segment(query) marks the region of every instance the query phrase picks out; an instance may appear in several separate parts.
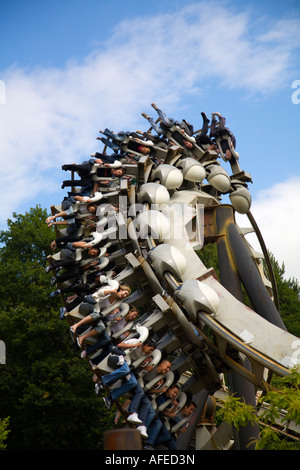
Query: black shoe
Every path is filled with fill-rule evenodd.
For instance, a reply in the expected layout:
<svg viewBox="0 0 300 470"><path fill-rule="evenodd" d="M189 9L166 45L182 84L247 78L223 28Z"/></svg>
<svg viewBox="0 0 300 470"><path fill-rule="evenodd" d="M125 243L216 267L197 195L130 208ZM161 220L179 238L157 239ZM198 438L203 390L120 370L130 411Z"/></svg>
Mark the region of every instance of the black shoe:
<svg viewBox="0 0 300 470"><path fill-rule="evenodd" d="M203 122L209 122L209 120L204 112L201 112L202 118L203 118Z"/></svg>
<svg viewBox="0 0 300 470"><path fill-rule="evenodd" d="M53 269L53 265L49 264L51 265L46 266L44 270L45 270L46 273L48 273Z"/></svg>
<svg viewBox="0 0 300 470"><path fill-rule="evenodd" d="M155 450L155 448L150 444L146 444L143 449L146 450Z"/></svg>
<svg viewBox="0 0 300 470"><path fill-rule="evenodd" d="M73 285L72 287L75 288L73 287L78 287L82 285L82 281L80 280L78 281L76 281Z"/></svg>

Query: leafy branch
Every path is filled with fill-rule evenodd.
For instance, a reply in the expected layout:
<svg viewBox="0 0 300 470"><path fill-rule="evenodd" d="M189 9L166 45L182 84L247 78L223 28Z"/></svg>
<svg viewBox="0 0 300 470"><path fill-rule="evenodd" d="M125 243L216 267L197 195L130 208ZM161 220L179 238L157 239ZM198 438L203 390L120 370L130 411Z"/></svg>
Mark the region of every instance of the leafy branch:
<svg viewBox="0 0 300 470"><path fill-rule="evenodd" d="M260 413L252 406L247 404L239 398L229 394L224 401L221 408L217 413L217 418L225 421L234 426L237 430L242 426L249 424L260 424L260 432L258 440L254 440L256 449L266 449L270 446L278 446L282 448L288 444L286 439L281 436L280 429L288 426L290 422L294 422L296 426L300 426L300 368L294 368L288 376L276 379L278 389L270 391L259 399L258 406L260 409Z"/></svg>

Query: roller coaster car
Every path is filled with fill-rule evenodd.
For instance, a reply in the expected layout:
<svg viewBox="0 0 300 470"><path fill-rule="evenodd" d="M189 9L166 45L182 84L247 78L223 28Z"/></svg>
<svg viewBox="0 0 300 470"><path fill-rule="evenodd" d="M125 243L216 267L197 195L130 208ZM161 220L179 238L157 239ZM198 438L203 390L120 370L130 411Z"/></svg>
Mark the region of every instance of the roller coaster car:
<svg viewBox="0 0 300 470"><path fill-rule="evenodd" d="M178 160L175 164L175 166L181 170L183 174L183 178L186 180L193 182L197 182L199 183L203 181L206 176L206 171L202 164L193 158L189 157L185 157L187 158L182 158Z"/></svg>
<svg viewBox="0 0 300 470"><path fill-rule="evenodd" d="M166 187L158 183L153 182L149 182L142 185L137 196L138 202L142 204L147 204L159 206L163 204L168 204L170 200L170 194Z"/></svg>
<svg viewBox="0 0 300 470"><path fill-rule="evenodd" d="M203 156L204 152L196 143L196 141L194 137L190 136L184 132L183 131L179 126L175 125L174 125L170 127L166 133L166 138L167 138L172 142L179 145L184 148L185 153L186 153L192 156L193 155L200 159ZM186 147L184 141L188 141L192 144L192 148L191 149L187 148Z"/></svg>
<svg viewBox="0 0 300 470"><path fill-rule="evenodd" d="M150 157L162 160L165 160L169 149L161 145L156 145L150 140L145 140L134 138L131 136L127 136L124 140L121 145L121 151L125 153L132 154L139 156L145 155L149 155ZM145 152L139 147L145 147L149 150Z"/></svg>
<svg viewBox="0 0 300 470"><path fill-rule="evenodd" d="M219 162L209 162L203 164L205 169L207 172L207 181L216 189L220 192L226 194L231 188L231 180L228 174L224 168L220 166Z"/></svg>
<svg viewBox="0 0 300 470"><path fill-rule="evenodd" d="M150 179L154 182L159 181L163 185L169 190L178 188L182 185L183 181L183 175L181 171L173 166L168 164L161 164L151 172Z"/></svg>
<svg viewBox="0 0 300 470"><path fill-rule="evenodd" d="M144 343L148 337L149 333L148 329L139 325L135 325L134 330L131 335L130 335L125 339L129 339L133 337L137 337L138 341ZM112 372L113 370L114 369L110 368L107 362L109 356L106 356L97 366L97 370L102 374L106 374ZM129 366L131 364L130 351L131 350L125 350L125 356L126 362L127 362ZM113 386L117 387L117 383Z"/></svg>
<svg viewBox="0 0 300 470"><path fill-rule="evenodd" d="M147 382L144 386L144 388L150 396L151 398L151 403L154 409L157 409L157 404L155 398L155 396L156 398L158 393L160 394L164 393L164 389L170 387L170 386L174 381L175 376L174 376L174 372L170 371L165 374L160 374L155 378L149 382ZM156 391L155 393L151 394L151 389L155 389ZM160 381L164 382L162 384L158 384L158 382L162 382Z"/></svg>
<svg viewBox="0 0 300 470"><path fill-rule="evenodd" d="M137 217L134 222L135 228L138 233L138 236L142 239L146 239L148 236L155 239L160 241L165 238L168 238L169 234L169 222L165 215L161 212L157 210L151 210L140 213Z"/></svg>
<svg viewBox="0 0 300 470"><path fill-rule="evenodd" d="M92 171L92 178L99 183L100 192L91 196L100 203L97 214L100 218L92 244L101 247L100 268L105 269L104 259L114 262L117 267L124 269L113 279L130 285L132 292L126 300L120 299L101 311L105 319L116 307L120 307L120 315L125 316L131 304L144 310L138 322L128 322L124 328L112 335L114 340L137 337L144 344L151 331L156 341L156 348L151 355L150 366L158 365L164 353L173 358L171 371L166 374L159 374L147 384L148 370L142 365L146 358L143 353L137 360L132 348L124 351L126 360L138 374L138 382L147 394L161 378L164 383L158 385L159 393L172 384L176 373L180 374L181 391L178 397L178 416L186 401L186 394L192 394L197 401L196 412L185 433L180 434L177 443L180 449L187 449L197 426L207 420L207 410L204 406L208 395L214 395L221 387L220 373L236 373L239 380L233 379L233 392L251 402L254 386L264 391L269 391L269 381L273 373L286 377L300 362L300 339L287 332L279 314L276 290L273 276L270 283L264 274L263 261L267 260L269 274L270 260L250 211L251 199L247 184L252 181L250 175L240 170L237 152L232 148L232 157L229 161L233 173L230 177L217 160L219 156L227 162L218 138L217 143L221 153L200 148L194 139L171 120L158 127L148 115L143 114L156 132L164 138L158 143L123 135L105 134L109 139L100 139L110 147L131 154L136 164L123 163L131 179L111 179L109 187L101 183L106 177L97 177L95 165ZM213 268L206 267L193 248L211 242L218 243L220 280L215 276ZM263 249L264 257L254 251L244 238L246 231L238 228L235 222L235 211L247 215ZM101 301L92 305L81 304L64 315L70 326L93 312L100 313ZM172 434L176 432L191 419L187 416L174 425L167 419L165 424ZM112 371L106 357L96 368L95 375L107 374ZM94 259L85 260L84 248L76 249L76 260L83 266ZM151 400L154 408L161 412L171 403L170 399L158 407L153 393ZM245 305L239 291L244 286L253 309ZM107 256L112 239L119 241L113 253ZM204 225L196 207L204 204ZM221 204L222 194L228 194L231 204ZM192 208L183 214L177 209L181 204ZM61 205L50 207L53 215L61 212ZM196 450L207 445L196 437ZM115 217L116 223L110 232L106 228ZM117 212L106 206L110 203L119 205ZM47 259L60 259L60 251ZM128 215L132 211L129 218L124 217L129 203ZM87 342L93 343L97 339L90 337ZM124 227L127 237L120 236ZM78 220L84 220L85 215L78 215ZM227 440L233 438L231 428ZM119 386L119 380L111 388ZM106 331L111 333L111 324ZM153 102L153 108L160 111ZM188 231L189 223L193 230Z"/></svg>
<svg viewBox="0 0 300 470"><path fill-rule="evenodd" d="M180 412L180 411L185 405L187 401L187 397L186 393L182 392L181 391L176 399L178 403L176 407L175 412L176 414ZM160 412L164 410L172 401L172 399L167 399L163 404L158 407L158 409ZM165 416L164 419L164 425L169 432L171 429L170 418L169 418ZM182 423L180 427L188 421L184 418L181 420L177 422L182 422ZM172 428L172 433L174 432Z"/></svg>

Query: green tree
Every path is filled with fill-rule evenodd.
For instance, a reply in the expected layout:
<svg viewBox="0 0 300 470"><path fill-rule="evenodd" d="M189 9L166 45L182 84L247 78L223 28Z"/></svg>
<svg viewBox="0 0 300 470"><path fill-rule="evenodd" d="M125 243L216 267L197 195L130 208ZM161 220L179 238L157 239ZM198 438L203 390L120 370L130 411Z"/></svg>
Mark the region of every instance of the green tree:
<svg viewBox="0 0 300 470"><path fill-rule="evenodd" d="M47 215L46 211L37 206L24 215L13 213L13 219L7 220L8 230L0 232L0 242L2 246L0 253L1 266L0 273L0 306L2 310L11 307L16 307L22 304L32 305L38 308L45 309L45 294L49 292L49 279L42 268L45 265L47 256L50 252L50 243L54 236L54 230L49 230L45 222ZM49 304L47 297L46 305Z"/></svg>
<svg viewBox="0 0 300 470"><path fill-rule="evenodd" d="M206 267L208 269L212 267L213 267L218 277L219 275L219 263L216 243L208 243L203 246L201 250L196 250L196 252L199 257Z"/></svg>
<svg viewBox="0 0 300 470"><path fill-rule="evenodd" d="M0 450L3 450L7 448L6 442L5 442L10 431L8 428L9 421L9 417L2 419L0 419Z"/></svg>
<svg viewBox="0 0 300 470"><path fill-rule="evenodd" d="M80 358L78 351L74 353L67 323L60 320L58 308L61 304L60 299L51 300L49 294L52 289L50 285L50 277L44 271L47 256L50 252L50 243L54 237L54 231L44 223L48 213L37 206L24 215L13 214L14 220L8 220L8 230L0 232L0 240L3 245L0 252L0 326L1 338L6 344L6 364L0 366L0 419L10 416L10 432L7 438L7 450L32 449L101 449L103 431L113 426L111 416L103 405L101 398L95 395L91 369L86 361Z"/></svg>
<svg viewBox="0 0 300 470"><path fill-rule="evenodd" d="M229 394L220 407L217 413L217 421L223 420L234 425L236 429L251 423L258 423L260 426L260 432L259 439L255 441L256 450L300 450L300 445L298 440L294 441L292 437L283 437L279 430L285 428L289 422L294 421L297 426L300 426L300 374L299 369L294 369L288 376L280 378L276 377L276 389L271 390L260 398L258 407L262 406L262 413L258 415L255 408L245 403L239 398Z"/></svg>
<svg viewBox="0 0 300 470"><path fill-rule="evenodd" d="M280 266L273 254L270 254L278 291L280 313L288 331L298 337L300 337L300 283L294 278L285 279L285 267L284 263Z"/></svg>

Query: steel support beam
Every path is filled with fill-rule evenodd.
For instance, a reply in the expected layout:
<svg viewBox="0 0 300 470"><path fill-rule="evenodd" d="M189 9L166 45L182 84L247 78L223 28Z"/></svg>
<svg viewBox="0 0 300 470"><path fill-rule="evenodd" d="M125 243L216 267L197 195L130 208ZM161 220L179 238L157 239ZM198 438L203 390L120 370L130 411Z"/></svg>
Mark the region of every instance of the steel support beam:
<svg viewBox="0 0 300 470"><path fill-rule="evenodd" d="M203 390L199 392L194 398L195 404L196 402L197 407L194 413L191 417L189 421L189 425L184 433L180 434L176 442L179 450L189 450L190 443L196 429L198 423L203 412L206 403L209 396L208 390Z"/></svg>
<svg viewBox="0 0 300 470"><path fill-rule="evenodd" d="M243 303L243 297L241 285L241 281L232 251L228 241L227 233L229 228L234 225L233 208L230 206L219 206L215 212L216 219L217 245L219 260L220 282L234 297ZM228 375L228 384L231 392L242 400L256 408L255 397L255 390L253 384L235 372L233 372ZM242 427L238 430L234 428L234 440L235 444L234 448L237 450L254 450L254 443L250 443L253 438L259 439L259 429L258 425L249 425ZM243 366L251 372L251 365L247 358Z"/></svg>

